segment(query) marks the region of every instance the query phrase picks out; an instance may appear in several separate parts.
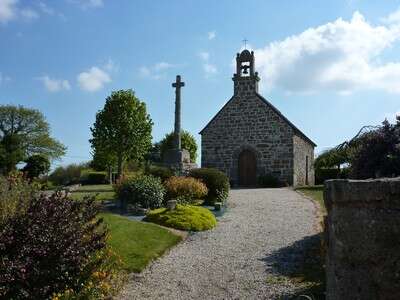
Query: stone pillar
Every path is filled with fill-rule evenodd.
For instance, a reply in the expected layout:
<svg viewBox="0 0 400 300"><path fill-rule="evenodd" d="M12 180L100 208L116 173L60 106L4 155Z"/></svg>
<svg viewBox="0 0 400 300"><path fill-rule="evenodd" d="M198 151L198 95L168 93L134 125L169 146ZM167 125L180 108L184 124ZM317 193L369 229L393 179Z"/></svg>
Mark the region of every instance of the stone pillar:
<svg viewBox="0 0 400 300"><path fill-rule="evenodd" d="M328 246L326 267L327 283L327 300L347 300L358 299L362 300L377 299L400 299L400 178L392 179L364 180L330 180L325 183L324 199L328 212L326 223L326 238Z"/></svg>

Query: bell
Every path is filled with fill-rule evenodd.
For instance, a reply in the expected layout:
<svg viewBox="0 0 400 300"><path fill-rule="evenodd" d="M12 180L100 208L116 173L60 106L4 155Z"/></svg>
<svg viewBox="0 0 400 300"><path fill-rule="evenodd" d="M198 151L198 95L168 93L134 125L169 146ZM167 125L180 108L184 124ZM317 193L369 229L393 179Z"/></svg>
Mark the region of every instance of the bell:
<svg viewBox="0 0 400 300"><path fill-rule="evenodd" d="M248 74L248 67L245 67L243 70L243 74Z"/></svg>

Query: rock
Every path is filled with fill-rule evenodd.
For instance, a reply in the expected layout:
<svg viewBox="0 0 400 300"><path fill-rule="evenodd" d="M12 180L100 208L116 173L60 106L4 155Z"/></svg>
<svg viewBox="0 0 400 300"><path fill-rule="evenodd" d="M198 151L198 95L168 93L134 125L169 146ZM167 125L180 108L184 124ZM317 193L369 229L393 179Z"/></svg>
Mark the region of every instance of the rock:
<svg viewBox="0 0 400 300"><path fill-rule="evenodd" d="M171 200L167 201L167 206L168 210L174 210L176 207L177 201L175 200Z"/></svg>

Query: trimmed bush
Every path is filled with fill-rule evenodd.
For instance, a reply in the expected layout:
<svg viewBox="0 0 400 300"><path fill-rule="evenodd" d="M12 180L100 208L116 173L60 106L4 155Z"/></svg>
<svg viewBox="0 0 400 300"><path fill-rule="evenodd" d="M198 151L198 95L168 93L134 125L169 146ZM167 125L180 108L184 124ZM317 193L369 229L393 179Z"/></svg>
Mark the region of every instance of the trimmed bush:
<svg viewBox="0 0 400 300"><path fill-rule="evenodd" d="M73 201L56 193L50 197L42 196L31 199L25 213L7 219L0 233L0 299L48 299L56 293L61 293L68 289L78 293L105 261L96 254L105 248L106 232L103 228L101 219L96 219L97 209L93 200Z"/></svg>
<svg viewBox="0 0 400 300"><path fill-rule="evenodd" d="M282 182L275 176L271 174L267 174L258 177L258 185L259 187L268 188L276 188L285 186L286 185Z"/></svg>
<svg viewBox="0 0 400 300"><path fill-rule="evenodd" d="M140 207L144 208L152 208L150 209L161 207L164 198L165 192L164 186L162 184L160 179L152 176L144 175L139 177L131 179L129 178L123 181L116 185L116 189L117 197L124 203L142 206Z"/></svg>
<svg viewBox="0 0 400 300"><path fill-rule="evenodd" d="M212 205L216 202L225 202L228 196L229 191L230 187L228 177L222 172L216 169L210 168L197 168L199 169L194 169L189 172L189 176L200 180L206 185L208 189L208 193L205 199L207 204Z"/></svg>
<svg viewBox="0 0 400 300"><path fill-rule="evenodd" d="M167 199L175 199L179 201L177 202L184 203L190 203L196 200L204 198L207 194L208 190L205 184L199 180L191 177L175 177L175 176L168 179L164 184L167 194Z"/></svg>
<svg viewBox="0 0 400 300"><path fill-rule="evenodd" d="M151 175L155 177L160 178L162 181L163 182L167 180L171 177L174 176L174 173L170 168L158 166L151 166L146 172L147 175Z"/></svg>
<svg viewBox="0 0 400 300"><path fill-rule="evenodd" d="M81 184L90 185L102 184L106 184L109 183L109 174L108 176L107 172L101 171L90 171L88 172L81 172L83 173L81 177Z"/></svg>
<svg viewBox="0 0 400 300"><path fill-rule="evenodd" d="M207 209L199 206L183 205L178 204L175 210L169 210L165 208L162 208L150 211L145 218L144 221L155 223L164 226L182 230L191 231L202 231L211 229L215 227L217 223L215 216Z"/></svg>

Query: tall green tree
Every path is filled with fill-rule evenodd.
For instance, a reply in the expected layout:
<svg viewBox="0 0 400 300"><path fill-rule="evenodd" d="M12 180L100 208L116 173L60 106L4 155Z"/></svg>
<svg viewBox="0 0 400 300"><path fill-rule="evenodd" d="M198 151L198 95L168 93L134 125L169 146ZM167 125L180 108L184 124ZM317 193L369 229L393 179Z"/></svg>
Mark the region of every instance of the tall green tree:
<svg viewBox="0 0 400 300"><path fill-rule="evenodd" d="M198 149L196 141L193 135L189 132L185 130L183 130L181 136L181 146L182 148L187 150L190 154L190 158L191 162L195 162L197 158L197 149ZM159 143L161 144L159 146L161 154L161 157L165 157L164 156L167 150L175 148L174 147L174 133L172 132L167 134L166 135Z"/></svg>
<svg viewBox="0 0 400 300"><path fill-rule="evenodd" d="M151 133L153 123L146 110L146 105L137 98L132 90L121 90L112 92L110 96L106 98L105 107L96 114L96 120L91 130L93 138L90 141L94 153L106 153L116 159L118 177L122 172L124 162L130 159L135 160L141 160L151 147Z"/></svg>
<svg viewBox="0 0 400 300"><path fill-rule="evenodd" d="M66 147L50 136L50 127L42 113L38 110L22 107L24 106L2 105L0 107L0 168L7 172L15 168L17 164L23 161L28 157L35 155L41 155L50 159L55 159L59 158L65 154Z"/></svg>
<svg viewBox="0 0 400 300"><path fill-rule="evenodd" d="M27 176L28 178L33 179L45 174L49 172L50 168L50 161L46 157L39 155L34 155L30 157L25 161L26 163L25 168L24 166L23 171Z"/></svg>

